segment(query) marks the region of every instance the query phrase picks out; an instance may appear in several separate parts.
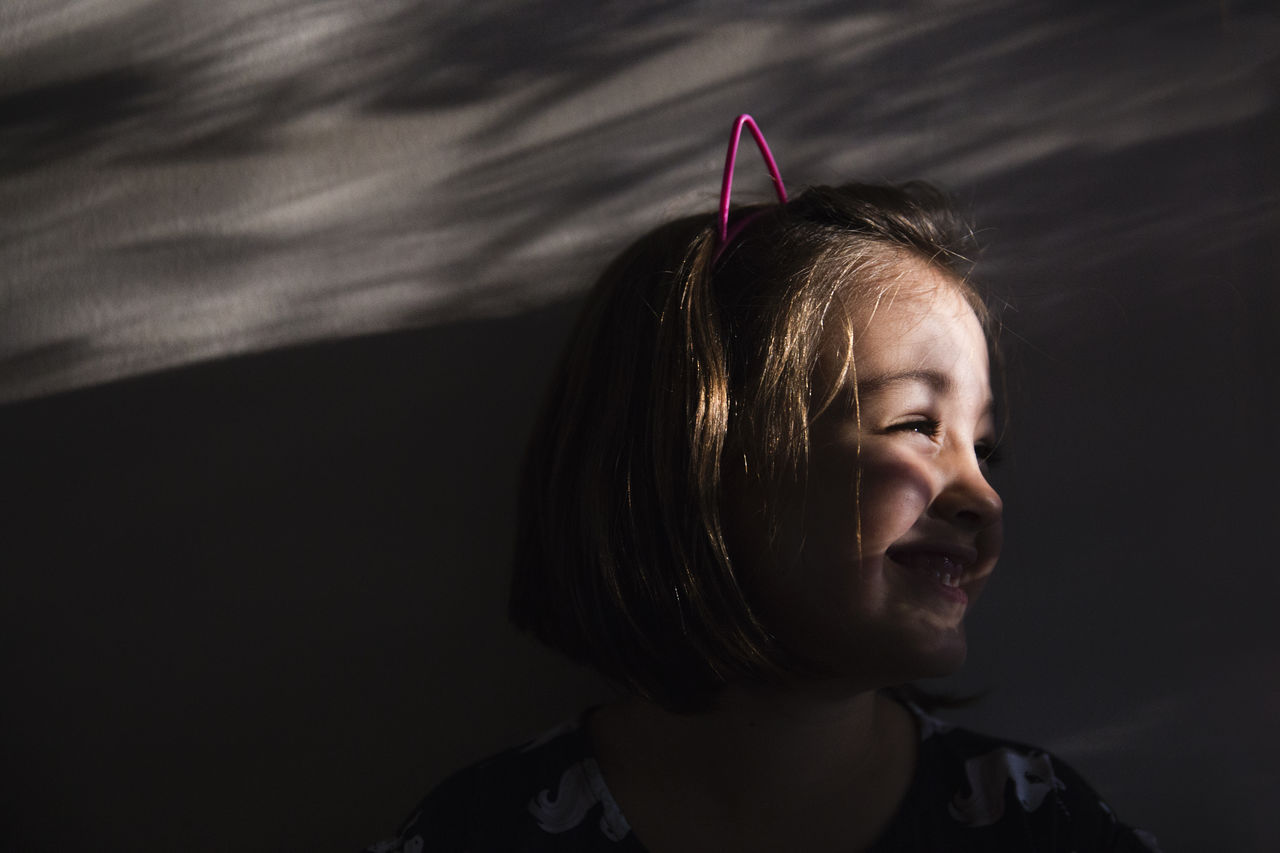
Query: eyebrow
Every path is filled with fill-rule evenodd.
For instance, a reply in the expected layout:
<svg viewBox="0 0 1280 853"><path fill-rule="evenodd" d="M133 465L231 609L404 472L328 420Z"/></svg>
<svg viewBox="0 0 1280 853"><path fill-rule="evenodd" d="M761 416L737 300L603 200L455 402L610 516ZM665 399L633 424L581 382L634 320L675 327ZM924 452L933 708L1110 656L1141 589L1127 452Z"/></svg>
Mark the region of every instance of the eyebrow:
<svg viewBox="0 0 1280 853"><path fill-rule="evenodd" d="M936 392L945 393L951 389L952 383L948 376L938 371L925 369L918 369L888 373L857 381L857 390L860 395L872 393L882 390L889 386L906 382L918 382L926 385Z"/></svg>
<svg viewBox="0 0 1280 853"><path fill-rule="evenodd" d="M857 386L857 393L859 397L881 391L888 387L902 383L915 382L924 384L937 394L947 394L953 389L953 383L949 376L939 371L927 369L916 369L888 373L858 381ZM983 408L983 415L993 412L995 407L994 399L990 398Z"/></svg>

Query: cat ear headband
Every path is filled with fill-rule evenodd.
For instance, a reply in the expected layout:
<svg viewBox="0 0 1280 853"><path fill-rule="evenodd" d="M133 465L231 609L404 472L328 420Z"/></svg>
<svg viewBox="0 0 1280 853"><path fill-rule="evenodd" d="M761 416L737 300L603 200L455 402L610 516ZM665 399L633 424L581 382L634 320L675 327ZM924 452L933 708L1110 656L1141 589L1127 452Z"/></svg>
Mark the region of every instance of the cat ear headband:
<svg viewBox="0 0 1280 853"><path fill-rule="evenodd" d="M747 114L741 114L734 121L726 156L720 198L717 246L711 262L716 262L729 244L760 212L744 217L730 229L728 225L731 191L736 158L743 126L747 126L752 134L770 175L780 204L785 204L788 199L777 165L761 132L753 118Z"/></svg>

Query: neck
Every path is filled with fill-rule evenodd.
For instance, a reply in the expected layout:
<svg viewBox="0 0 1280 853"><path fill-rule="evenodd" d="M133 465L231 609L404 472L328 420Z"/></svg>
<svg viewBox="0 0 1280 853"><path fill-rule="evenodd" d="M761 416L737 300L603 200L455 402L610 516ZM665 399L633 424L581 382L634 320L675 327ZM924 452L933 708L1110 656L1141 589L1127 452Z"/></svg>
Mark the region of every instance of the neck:
<svg viewBox="0 0 1280 853"><path fill-rule="evenodd" d="M890 817L905 790L914 764L915 731L907 712L890 699L872 691L845 691L828 682L784 689L737 686L726 688L710 710L696 714L674 714L646 701L635 700L600 709L592 718L590 729L605 780L642 840L653 850L680 849L679 845L655 845L642 824L658 791L696 811L706 827L710 814L760 840L772 829L795 842L794 827L815 825L815 814L835 814L869 833L868 844ZM846 839L853 830L845 826L838 831Z"/></svg>
<svg viewBox="0 0 1280 853"><path fill-rule="evenodd" d="M825 758L821 765L840 764L844 770L858 770L873 758L885 710L873 691L842 695L818 687L801 692L732 687L726 689L707 713L692 715L673 715L645 703L638 717L646 722L654 736L671 738L696 760L711 759L710 769L721 770L726 779L778 778L795 779L794 772L812 772L817 757Z"/></svg>

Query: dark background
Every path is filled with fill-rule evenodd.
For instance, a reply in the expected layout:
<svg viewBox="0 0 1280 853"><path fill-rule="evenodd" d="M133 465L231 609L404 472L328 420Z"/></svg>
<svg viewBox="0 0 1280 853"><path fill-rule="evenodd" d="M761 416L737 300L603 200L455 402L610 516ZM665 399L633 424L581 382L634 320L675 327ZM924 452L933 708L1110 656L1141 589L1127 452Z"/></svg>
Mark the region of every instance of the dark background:
<svg viewBox="0 0 1280 853"><path fill-rule="evenodd" d="M1280 632L1276 632L1277 402L1280 17L1272 3L777 3L761 14L733 4L460 2L46 2L9 3L0 14L0 618L0 848L18 850L350 850L391 833L419 796L451 769L571 715L602 688L505 628L502 611L516 466L534 406L581 293L610 254L659 220L714 206L729 121L750 110L768 135L788 184L925 177L951 188L971 207L987 246L978 273L1004 297L1012 422L1002 489L1009 539L999 574L971 621L971 664L945 687L991 691L959 721L1057 750L1097 785L1125 820L1154 830L1167 850L1274 850L1280 789ZM750 160L736 198L768 198L768 181Z"/></svg>

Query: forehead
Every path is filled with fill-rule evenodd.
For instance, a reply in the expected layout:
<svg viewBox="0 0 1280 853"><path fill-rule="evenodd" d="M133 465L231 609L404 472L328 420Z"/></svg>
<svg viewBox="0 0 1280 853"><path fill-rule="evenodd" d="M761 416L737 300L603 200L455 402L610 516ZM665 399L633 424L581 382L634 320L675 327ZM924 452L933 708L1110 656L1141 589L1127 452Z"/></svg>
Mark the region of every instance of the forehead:
<svg viewBox="0 0 1280 853"><path fill-rule="evenodd" d="M834 307L830 333L819 361L820 387L828 390L817 392L818 412L844 388L893 375L948 376L946 385L966 388L974 396L990 399L990 362L986 332L969 300L973 296L966 283L920 259L904 259L892 265L875 282L850 286Z"/></svg>
<svg viewBox="0 0 1280 853"><path fill-rule="evenodd" d="M885 349L897 349L909 343L921 344L933 339L961 339L978 344L977 348L986 359L986 333L970 301L968 286L953 276L922 261L906 260L894 265L887 276L845 299L841 309L845 316L849 338L859 358L868 358Z"/></svg>

